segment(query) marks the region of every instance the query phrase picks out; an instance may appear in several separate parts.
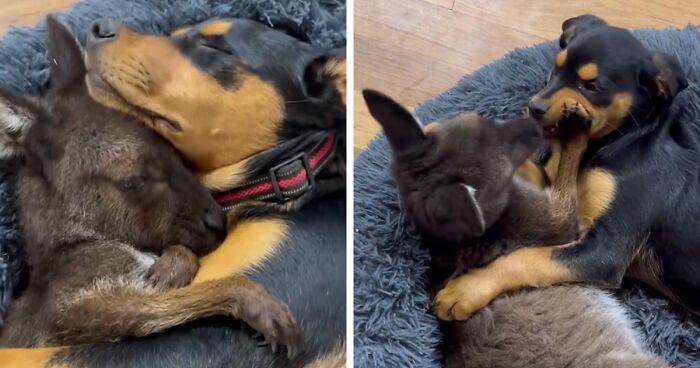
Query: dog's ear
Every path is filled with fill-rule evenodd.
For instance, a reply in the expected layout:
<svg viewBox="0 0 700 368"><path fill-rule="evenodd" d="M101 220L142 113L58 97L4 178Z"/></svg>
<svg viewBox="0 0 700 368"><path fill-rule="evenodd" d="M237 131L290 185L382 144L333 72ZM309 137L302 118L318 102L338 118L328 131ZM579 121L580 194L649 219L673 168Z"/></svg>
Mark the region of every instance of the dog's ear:
<svg viewBox="0 0 700 368"><path fill-rule="evenodd" d="M48 32L47 44L48 52L48 60L50 67L50 79L51 89L58 90L73 86L77 83L83 84L86 70L80 46L71 31L54 16L49 14L46 21Z"/></svg>
<svg viewBox="0 0 700 368"><path fill-rule="evenodd" d="M475 196L476 190L468 185L457 183L439 187L431 191L425 202L425 211L426 215L433 226L440 229L440 234L432 234L435 236L450 242L461 242L468 238L478 237L483 235L486 229L484 214Z"/></svg>
<svg viewBox="0 0 700 368"><path fill-rule="evenodd" d="M608 24L600 18L593 15L586 14L565 20L562 25L562 35L560 36L559 43L561 49L565 49L576 36L580 35L589 30L599 26L604 26Z"/></svg>
<svg viewBox="0 0 700 368"><path fill-rule="evenodd" d="M25 140L26 133L38 118L39 105L32 97L14 92L0 89L0 158L9 158L15 156L22 156L24 152L23 144Z"/></svg>
<svg viewBox="0 0 700 368"><path fill-rule="evenodd" d="M323 103L325 106L336 105L343 107L342 112L344 117L346 98L346 60L345 47L331 50L324 54L315 58L306 66L303 77L304 90L307 98L312 101Z"/></svg>
<svg viewBox="0 0 700 368"><path fill-rule="evenodd" d="M276 30L277 30L306 43L311 43L310 39L307 33L295 22L289 18L280 16L270 16L265 19L266 20L265 24Z"/></svg>
<svg viewBox="0 0 700 368"><path fill-rule="evenodd" d="M393 150L398 151L405 150L423 142L427 139L422 127L409 111L389 97L377 91L366 89L362 92L370 113L379 123L382 127Z"/></svg>
<svg viewBox="0 0 700 368"><path fill-rule="evenodd" d="M667 103L671 103L673 99L677 94L688 86L688 82L685 73L676 57L662 52L653 52L645 61L639 73L639 84L644 88L650 91L653 96Z"/></svg>

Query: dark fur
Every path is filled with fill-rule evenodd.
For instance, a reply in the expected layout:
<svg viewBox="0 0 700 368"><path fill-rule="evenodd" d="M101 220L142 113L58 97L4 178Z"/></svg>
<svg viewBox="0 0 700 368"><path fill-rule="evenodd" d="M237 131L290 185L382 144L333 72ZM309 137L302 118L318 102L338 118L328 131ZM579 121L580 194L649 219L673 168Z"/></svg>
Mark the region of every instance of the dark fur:
<svg viewBox="0 0 700 368"><path fill-rule="evenodd" d="M565 21L564 34L571 33L562 45L568 48L568 63L573 66L593 61L598 67L599 73L594 92L581 87L583 95L594 106L606 106L613 94L624 92L633 96L632 108L616 129L605 136L591 142L582 164L584 170L603 169L615 176L618 190L610 207L596 222L593 228L577 246L556 251L553 259L575 271L578 281L609 287L618 287L624 275L639 278L695 312L700 310L700 245L695 234L696 220L700 215L697 175L700 165L700 147L696 125L681 125L683 109L680 105L668 110L675 95L687 86L686 78L675 57L648 50L626 30L609 26L603 21L592 16L582 16ZM553 71L548 84L537 96L545 99L561 88L581 86L574 74L575 67ZM573 26L576 32L566 31Z"/></svg>
<svg viewBox="0 0 700 368"><path fill-rule="evenodd" d="M25 291L12 305L0 338L0 345L7 347L30 347L120 340L128 337L149 335L196 319L217 315L239 317L274 341L291 343L299 340L298 330L288 308L265 291L262 286L241 276L177 289L160 290L151 286L147 274L154 275L156 284L168 287L182 282L179 275L171 276L159 269L155 256L165 251L164 260L192 264L194 257L189 253L206 254L217 246L225 232L224 215L206 190L194 179L172 147L154 133L127 116L105 108L91 100L84 85L85 69L78 43L66 28L53 18L49 18L49 58L51 66L51 87L43 97L22 96L11 92L2 92L2 114L0 121L5 140L15 142L5 147L5 153L20 154L23 164L18 175L18 184L21 232L25 242L30 279ZM191 277L192 269L185 269L184 278Z"/></svg>

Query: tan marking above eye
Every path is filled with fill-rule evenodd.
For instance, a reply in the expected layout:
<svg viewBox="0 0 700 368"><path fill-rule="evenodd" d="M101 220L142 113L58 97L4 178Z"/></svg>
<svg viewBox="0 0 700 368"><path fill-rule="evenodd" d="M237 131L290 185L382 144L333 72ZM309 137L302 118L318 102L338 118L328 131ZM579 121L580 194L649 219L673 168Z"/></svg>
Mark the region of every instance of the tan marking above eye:
<svg viewBox="0 0 700 368"><path fill-rule="evenodd" d="M184 34L188 32L188 31L192 28L188 26L185 26L177 28L170 33L170 36L179 36Z"/></svg>
<svg viewBox="0 0 700 368"><path fill-rule="evenodd" d="M596 79L598 76L598 69L596 64L590 63L588 63L579 68L577 73L580 79L584 81L590 81Z"/></svg>
<svg viewBox="0 0 700 368"><path fill-rule="evenodd" d="M567 54L568 54L567 50L562 50L556 55L555 62L556 67L557 67L561 68L565 63L567 58Z"/></svg>
<svg viewBox="0 0 700 368"><path fill-rule="evenodd" d="M204 36L214 36L226 34L232 25L232 21L212 21L202 25L199 30L199 33Z"/></svg>

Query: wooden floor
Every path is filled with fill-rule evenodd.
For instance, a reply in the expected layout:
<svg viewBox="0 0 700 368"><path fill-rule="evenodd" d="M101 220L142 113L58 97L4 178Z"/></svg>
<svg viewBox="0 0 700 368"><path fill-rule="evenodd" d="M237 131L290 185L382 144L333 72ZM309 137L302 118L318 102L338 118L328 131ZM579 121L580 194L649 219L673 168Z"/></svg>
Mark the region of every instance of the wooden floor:
<svg viewBox="0 0 700 368"><path fill-rule="evenodd" d="M64 11L77 1L73 0L0 0L0 35L5 33L11 25L18 26L31 26L50 13Z"/></svg>
<svg viewBox="0 0 700 368"><path fill-rule="evenodd" d="M597 0L575 1L523 0L355 0L355 150L356 154L378 132L379 127L369 115L359 92L363 87L380 89L408 106L413 106L453 86L461 76L471 72L516 47L524 47L560 36L562 21L570 17L587 13L597 14L614 25L630 28L651 27L655 28L682 27L689 23L700 24L700 2L696 0Z"/></svg>

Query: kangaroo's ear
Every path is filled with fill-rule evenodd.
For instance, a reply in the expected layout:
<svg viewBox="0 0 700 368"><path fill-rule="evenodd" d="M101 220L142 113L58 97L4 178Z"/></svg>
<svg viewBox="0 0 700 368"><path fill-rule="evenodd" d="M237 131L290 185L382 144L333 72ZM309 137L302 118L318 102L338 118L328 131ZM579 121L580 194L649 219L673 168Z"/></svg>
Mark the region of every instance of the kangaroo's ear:
<svg viewBox="0 0 700 368"><path fill-rule="evenodd" d="M483 212L475 197L476 189L464 184L453 184L439 187L432 191L426 200L425 205L426 216L432 224L432 236L451 242L460 242L470 238L482 236L486 230L486 226Z"/></svg>
<svg viewBox="0 0 700 368"><path fill-rule="evenodd" d="M34 124L38 117L39 108L37 103L29 96L5 90L0 89L0 158L9 158L15 156L21 156L25 153L23 146L26 133L30 127Z"/></svg>
<svg viewBox="0 0 700 368"><path fill-rule="evenodd" d="M46 20L48 35L47 39L48 61L50 68L50 80L51 90L62 90L68 87L73 87L77 83L83 84L86 70L80 46L71 31L53 15L49 15Z"/></svg>
<svg viewBox="0 0 700 368"><path fill-rule="evenodd" d="M411 113L398 103L389 97L377 91L365 89L362 93L368 107L370 113L379 123L382 127L393 150L398 151L405 150L426 140L426 136L420 123L415 119Z"/></svg>

